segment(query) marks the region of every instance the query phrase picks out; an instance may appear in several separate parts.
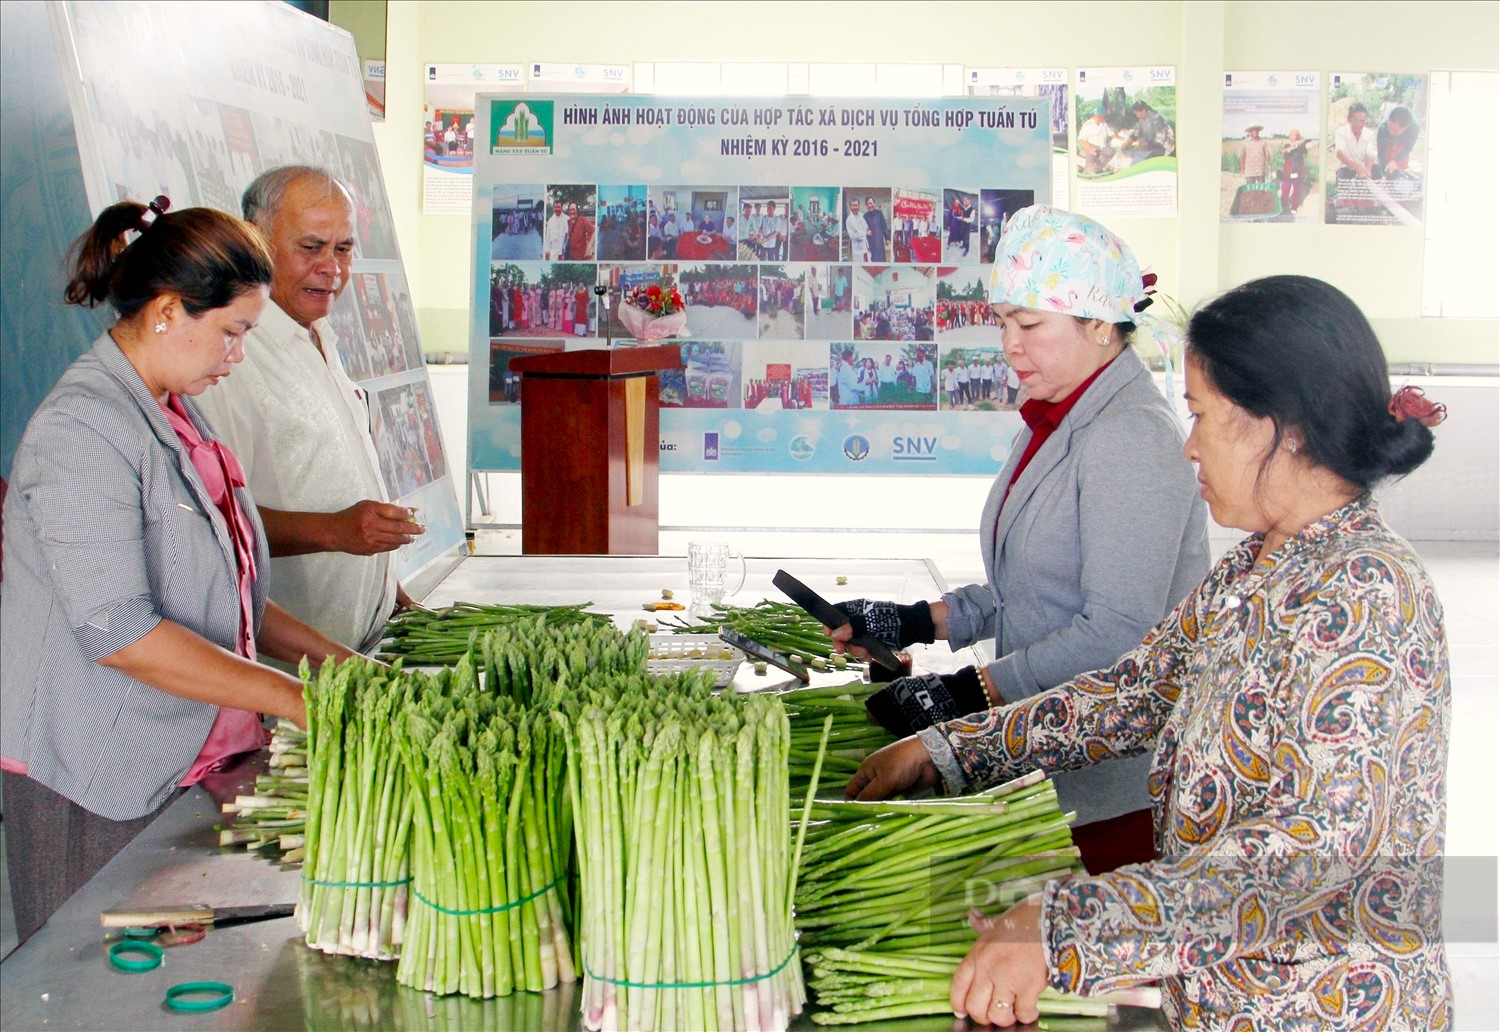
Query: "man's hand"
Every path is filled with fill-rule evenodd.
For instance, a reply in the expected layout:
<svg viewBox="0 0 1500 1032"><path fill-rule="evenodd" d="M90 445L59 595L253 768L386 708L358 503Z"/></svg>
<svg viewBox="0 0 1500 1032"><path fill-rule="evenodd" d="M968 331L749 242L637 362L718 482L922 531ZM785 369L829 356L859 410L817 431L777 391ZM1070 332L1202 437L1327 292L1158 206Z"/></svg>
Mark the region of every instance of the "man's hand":
<svg viewBox="0 0 1500 1032"><path fill-rule="evenodd" d="M396 595L394 612L397 613L409 610L427 610L424 606L410 597L399 582L396 587Z"/></svg>
<svg viewBox="0 0 1500 1032"><path fill-rule="evenodd" d="M360 555L372 555L393 550L409 543L425 531L425 526L415 522L416 510L398 505L365 499L337 513L330 514L333 547L327 550Z"/></svg>
<svg viewBox="0 0 1500 1032"><path fill-rule="evenodd" d="M869 756L860 766L846 788L844 795L845 799L884 800L913 790L937 786L940 774L921 741L913 736L884 747Z"/></svg>
<svg viewBox="0 0 1500 1032"><path fill-rule="evenodd" d="M341 552L367 556L389 551L409 543L426 531L424 526L414 521L417 510L367 498L338 512L312 512L277 510L262 506L258 507L266 532L270 556L278 557L330 552Z"/></svg>

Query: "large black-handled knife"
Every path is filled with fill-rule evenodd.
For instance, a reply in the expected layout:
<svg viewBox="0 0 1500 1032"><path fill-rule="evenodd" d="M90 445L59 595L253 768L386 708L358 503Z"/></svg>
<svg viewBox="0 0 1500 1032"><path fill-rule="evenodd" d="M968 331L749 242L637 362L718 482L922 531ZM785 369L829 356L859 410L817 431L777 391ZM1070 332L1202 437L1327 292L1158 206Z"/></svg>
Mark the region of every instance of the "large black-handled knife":
<svg viewBox="0 0 1500 1032"><path fill-rule="evenodd" d="M784 570L778 570L771 583L826 627L832 630L851 624L849 615L824 599L810 588ZM902 664L888 645L873 636L862 636L849 639L847 643L864 649L874 660L892 671L899 670Z"/></svg>

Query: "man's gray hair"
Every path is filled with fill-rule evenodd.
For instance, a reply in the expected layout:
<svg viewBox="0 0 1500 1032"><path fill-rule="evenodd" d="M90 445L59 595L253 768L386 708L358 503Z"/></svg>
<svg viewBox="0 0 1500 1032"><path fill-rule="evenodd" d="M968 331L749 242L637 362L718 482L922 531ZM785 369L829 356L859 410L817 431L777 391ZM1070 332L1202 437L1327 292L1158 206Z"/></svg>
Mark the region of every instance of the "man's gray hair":
<svg viewBox="0 0 1500 1032"><path fill-rule="evenodd" d="M352 203L352 193L335 175L323 168L306 165L288 165L271 169L256 177L244 191L241 201L243 218L247 221L265 228L279 209L286 190L295 182L306 177L322 180Z"/></svg>

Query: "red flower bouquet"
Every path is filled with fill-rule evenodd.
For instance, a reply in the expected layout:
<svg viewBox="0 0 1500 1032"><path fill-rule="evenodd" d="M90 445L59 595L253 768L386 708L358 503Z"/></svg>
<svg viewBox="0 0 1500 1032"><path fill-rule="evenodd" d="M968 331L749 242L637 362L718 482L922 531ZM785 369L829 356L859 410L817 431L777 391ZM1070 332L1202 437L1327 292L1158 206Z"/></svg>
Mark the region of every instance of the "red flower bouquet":
<svg viewBox="0 0 1500 1032"><path fill-rule="evenodd" d="M646 287L636 287L619 308L620 319L635 338L641 340L656 340L681 334L686 328L685 303L680 293L674 288L663 289L659 284Z"/></svg>

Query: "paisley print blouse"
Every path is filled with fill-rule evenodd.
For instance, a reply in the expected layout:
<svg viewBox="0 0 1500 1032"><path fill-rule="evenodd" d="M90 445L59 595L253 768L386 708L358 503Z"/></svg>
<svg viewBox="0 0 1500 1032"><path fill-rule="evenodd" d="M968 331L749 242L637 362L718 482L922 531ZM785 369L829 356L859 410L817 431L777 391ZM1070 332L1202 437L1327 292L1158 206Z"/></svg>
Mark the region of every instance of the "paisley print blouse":
<svg viewBox="0 0 1500 1032"><path fill-rule="evenodd" d="M1145 641L1110 669L1089 674L1017 704L926 730L921 736L952 791L996 783L1033 768L1056 771L1143 752L1159 730L1151 780L1158 860L1097 877L1049 883L1043 897L1042 934L1053 987L1086 995L1145 980L1162 980L1170 1017L1181 1027L1222 1029L1445 1028L1452 1022L1451 991L1441 937L1441 881L1450 690L1447 648L1439 601L1412 547L1388 528L1369 499L1358 500L1307 527L1263 563L1257 563L1258 534L1237 546Z"/></svg>

